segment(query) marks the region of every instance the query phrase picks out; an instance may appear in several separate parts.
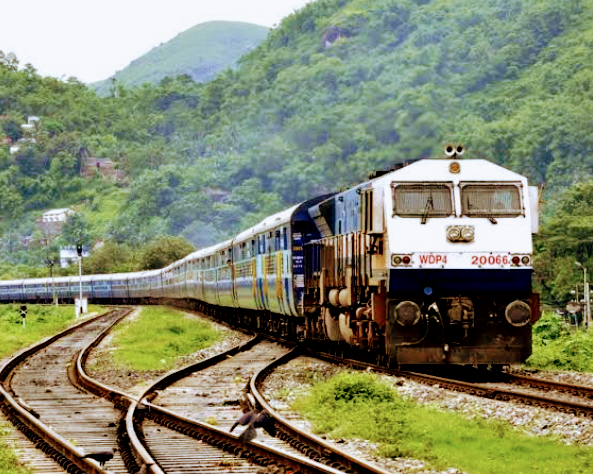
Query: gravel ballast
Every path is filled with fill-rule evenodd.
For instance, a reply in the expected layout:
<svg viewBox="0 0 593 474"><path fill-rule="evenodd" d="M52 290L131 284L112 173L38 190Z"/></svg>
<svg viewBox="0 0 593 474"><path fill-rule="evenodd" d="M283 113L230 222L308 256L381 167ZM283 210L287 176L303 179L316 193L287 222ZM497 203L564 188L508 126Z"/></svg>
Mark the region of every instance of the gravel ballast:
<svg viewBox="0 0 593 474"><path fill-rule="evenodd" d="M530 436L551 436L567 444L593 445L593 420L521 404L487 399L443 389L437 385L431 386L425 385L399 377L381 375L380 378L395 389L402 395L423 404L433 406L440 410L457 412L469 419L478 417L505 421ZM316 377L323 379L330 377L342 370L334 365L305 357L301 357L280 368L268 377L264 385L264 394L274 409L278 410L281 415L300 425L304 429L311 430L310 424L299 415L290 409L291 402L309 391ZM403 473L412 472L417 469L431 474L436 472L425 468L425 464L421 461L405 459L385 459L375 455L377 444L362 440L338 440L326 439L331 442L338 442L338 448L351 450L352 453L395 473ZM576 380L573 373L535 374L545 378L586 385L593 384L593 376L580 373ZM449 474L460 472L453 468L443 472Z"/></svg>

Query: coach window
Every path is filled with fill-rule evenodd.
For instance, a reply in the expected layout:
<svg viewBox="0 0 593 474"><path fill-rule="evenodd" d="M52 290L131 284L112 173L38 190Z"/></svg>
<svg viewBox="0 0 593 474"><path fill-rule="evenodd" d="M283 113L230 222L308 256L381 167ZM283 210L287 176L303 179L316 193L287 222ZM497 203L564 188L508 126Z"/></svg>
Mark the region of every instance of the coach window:
<svg viewBox="0 0 593 474"><path fill-rule="evenodd" d="M521 183L460 183L462 210L462 215L470 217L483 217L488 218L493 224L497 221L493 218L510 218L524 215L521 198Z"/></svg>
<svg viewBox="0 0 593 474"><path fill-rule="evenodd" d="M421 223L425 224L428 218L438 218L447 217L453 215L452 183L392 183L393 205L393 216L408 218L421 218Z"/></svg>
<svg viewBox="0 0 593 474"><path fill-rule="evenodd" d="M275 233L274 251L278 251L281 250L281 235L280 230L276 230Z"/></svg>
<svg viewBox="0 0 593 474"><path fill-rule="evenodd" d="M286 250L288 249L288 235L287 228L285 227L282 228L283 240L283 249Z"/></svg>

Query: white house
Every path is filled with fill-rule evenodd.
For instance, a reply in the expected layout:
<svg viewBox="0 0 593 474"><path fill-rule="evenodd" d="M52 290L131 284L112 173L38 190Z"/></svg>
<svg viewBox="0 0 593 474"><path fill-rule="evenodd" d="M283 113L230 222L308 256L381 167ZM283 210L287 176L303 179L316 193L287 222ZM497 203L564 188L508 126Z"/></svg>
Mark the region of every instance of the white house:
<svg viewBox="0 0 593 474"><path fill-rule="evenodd" d="M68 217L76 213L74 211L68 208L63 208L59 209L55 209L47 211L39 218L37 220L38 225L44 232L46 239L50 240L57 236L61 235L63 226Z"/></svg>
<svg viewBox="0 0 593 474"><path fill-rule="evenodd" d="M61 268L67 267L71 264L78 264L78 255L77 251L75 247L64 247L60 249L60 264ZM91 254L87 251L83 250L82 254L83 258L87 257Z"/></svg>

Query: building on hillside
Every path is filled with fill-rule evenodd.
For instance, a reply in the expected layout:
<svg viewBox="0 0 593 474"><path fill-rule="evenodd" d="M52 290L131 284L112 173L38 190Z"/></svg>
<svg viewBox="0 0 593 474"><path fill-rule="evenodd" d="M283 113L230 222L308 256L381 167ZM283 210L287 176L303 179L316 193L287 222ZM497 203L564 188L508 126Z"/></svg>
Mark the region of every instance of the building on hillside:
<svg viewBox="0 0 593 474"><path fill-rule="evenodd" d="M72 215L76 212L68 208L63 208L61 209L55 209L45 212L41 217L37 219L38 226L41 228L45 235L46 243L47 244L56 237L61 235L64 222Z"/></svg>
<svg viewBox="0 0 593 474"><path fill-rule="evenodd" d="M103 179L107 179L119 182L123 181L125 177L123 170L117 169L111 159L105 158L87 157L83 164L82 175L87 178L91 178L99 174Z"/></svg>

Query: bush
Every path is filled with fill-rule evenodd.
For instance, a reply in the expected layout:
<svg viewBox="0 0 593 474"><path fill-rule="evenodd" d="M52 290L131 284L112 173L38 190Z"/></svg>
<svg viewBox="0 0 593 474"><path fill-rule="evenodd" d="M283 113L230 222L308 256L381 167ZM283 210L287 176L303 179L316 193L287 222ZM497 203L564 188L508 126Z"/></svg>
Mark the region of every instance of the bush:
<svg viewBox="0 0 593 474"><path fill-rule="evenodd" d="M533 329L533 354L526 362L527 366L532 368L554 370L572 370L584 372L593 372L593 334L581 329L571 330L571 326L555 313L546 313L536 324Z"/></svg>

